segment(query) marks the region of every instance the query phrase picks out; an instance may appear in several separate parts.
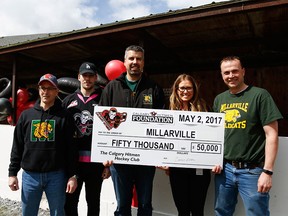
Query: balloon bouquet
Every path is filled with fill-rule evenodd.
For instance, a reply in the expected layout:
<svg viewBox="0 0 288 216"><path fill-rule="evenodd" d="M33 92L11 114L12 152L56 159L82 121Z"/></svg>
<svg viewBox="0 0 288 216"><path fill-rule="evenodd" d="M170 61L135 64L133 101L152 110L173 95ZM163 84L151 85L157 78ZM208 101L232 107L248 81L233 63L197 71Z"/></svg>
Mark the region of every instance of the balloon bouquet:
<svg viewBox="0 0 288 216"><path fill-rule="evenodd" d="M9 124L13 124L12 113L12 104L11 106L12 98L10 97L9 101L6 97L11 94L12 91L11 86L11 82L6 78L2 78L0 81L0 122L7 119ZM29 95L28 89L20 88L17 92L17 100L16 121L13 121L15 125L23 110L27 109L34 106L35 100L31 97L31 91ZM122 73L126 72L126 68L123 62L119 60L111 60L106 64L105 68L105 72L106 76L110 81L115 79L119 77ZM74 92L80 87L80 83L78 79L69 77L63 77L58 79L58 85L60 92L66 95ZM98 74L96 83L95 84L95 88L99 87L104 88L108 81L100 75ZM132 206L138 207L138 202L135 187L134 185L132 202ZM33 94L35 98L35 93Z"/></svg>
<svg viewBox="0 0 288 216"><path fill-rule="evenodd" d="M11 81L6 78L1 78L0 81L0 123L6 121L11 125L15 125L21 113L26 109L33 107L38 97L38 91L34 89L29 89L20 87L17 91L17 103L16 118L14 122L12 116L13 111L12 104L12 97L11 99L12 88ZM119 60L111 60L106 64L105 68L105 72L107 79L98 74L96 83L95 84L95 88L104 88L108 82L115 79L121 75L122 73L126 72L126 68L123 62ZM63 77L58 79L58 85L60 92L65 95L72 93L77 90L80 86L80 82L75 78L67 77Z"/></svg>
<svg viewBox="0 0 288 216"><path fill-rule="evenodd" d="M8 123L11 125L16 124L19 118L21 113L25 110L29 108L33 107L36 101L37 100L30 100L35 97L33 94L33 97L27 88L19 88L17 91L17 101L16 118L14 122L11 114L7 118ZM9 100L12 104L12 97L10 97Z"/></svg>
<svg viewBox="0 0 288 216"><path fill-rule="evenodd" d="M1 78L0 81L0 122L6 121L7 117L12 114L12 105L8 99L12 91L11 82L9 79L5 78Z"/></svg>
<svg viewBox="0 0 288 216"><path fill-rule="evenodd" d="M11 82L9 79L5 78L1 78L0 81L0 122L7 121L10 125L15 125L20 115L24 110L34 106L34 104L38 96L37 95L37 90L33 89L29 89L21 87L17 90L17 104L16 117L15 121L13 121L12 114L13 113L12 102L11 92L12 92Z"/></svg>
<svg viewBox="0 0 288 216"><path fill-rule="evenodd" d="M108 79L108 80L99 74L97 76L97 80L95 84L95 88L104 88L107 84L110 81L119 77L122 73L126 71L126 67L125 67L123 62L119 60L111 60L106 64L105 69L105 74ZM80 83L78 79L70 77L60 77L62 78L58 78L58 86L61 94L67 95L74 92L79 88L80 88Z"/></svg>

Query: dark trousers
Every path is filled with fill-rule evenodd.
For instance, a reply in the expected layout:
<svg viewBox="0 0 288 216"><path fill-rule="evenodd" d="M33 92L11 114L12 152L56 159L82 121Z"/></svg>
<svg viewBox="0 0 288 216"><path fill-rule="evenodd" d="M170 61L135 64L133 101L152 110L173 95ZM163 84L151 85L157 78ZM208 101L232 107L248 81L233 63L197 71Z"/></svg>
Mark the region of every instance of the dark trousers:
<svg viewBox="0 0 288 216"><path fill-rule="evenodd" d="M102 180L102 173L105 167L100 163L89 163L79 162L79 178L77 182L78 186L75 192L71 194L66 193L65 214L67 216L78 216L78 206L79 198L84 181L85 183L85 189L87 206L88 210L87 212L87 216L98 216L100 211L100 195L103 178Z"/></svg>
<svg viewBox="0 0 288 216"><path fill-rule="evenodd" d="M131 216L131 206L133 194L133 186L135 185L137 193L138 204L138 208L137 215L140 216L152 216L152 197L153 181L155 173L155 166L127 165L119 164L115 164L110 167L113 182L117 203L117 208L113 215L118 216Z"/></svg>
<svg viewBox="0 0 288 216"><path fill-rule="evenodd" d="M192 216L204 216L204 207L208 188L210 183L211 177L210 170L203 169L203 175L196 175L196 169L186 168L178 168L170 167L170 175L169 175L172 192L174 202L178 211L178 216L190 216L192 212Z"/></svg>

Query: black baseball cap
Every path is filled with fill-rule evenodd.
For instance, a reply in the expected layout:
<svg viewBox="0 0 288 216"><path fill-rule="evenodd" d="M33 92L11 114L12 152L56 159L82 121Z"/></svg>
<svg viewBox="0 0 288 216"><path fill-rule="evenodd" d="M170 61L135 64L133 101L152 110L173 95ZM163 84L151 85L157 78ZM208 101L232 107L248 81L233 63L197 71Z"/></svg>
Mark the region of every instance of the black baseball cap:
<svg viewBox="0 0 288 216"><path fill-rule="evenodd" d="M96 66L92 63L88 62L83 62L85 63L82 63L79 69L79 74L81 75L85 73L96 74L97 74Z"/></svg>

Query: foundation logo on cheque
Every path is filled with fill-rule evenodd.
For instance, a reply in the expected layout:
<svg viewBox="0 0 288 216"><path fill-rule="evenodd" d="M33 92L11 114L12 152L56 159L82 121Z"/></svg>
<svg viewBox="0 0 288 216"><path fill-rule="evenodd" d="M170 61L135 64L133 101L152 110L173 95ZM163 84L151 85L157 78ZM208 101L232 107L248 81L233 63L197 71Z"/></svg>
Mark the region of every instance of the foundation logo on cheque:
<svg viewBox="0 0 288 216"><path fill-rule="evenodd" d="M117 109L112 107L110 110L105 110L101 112L98 112L96 113L97 115L101 120L109 131L110 130L113 128L117 128L122 122L126 121L127 115L126 111L121 113L117 111Z"/></svg>
<svg viewBox="0 0 288 216"><path fill-rule="evenodd" d="M132 121L136 122L153 123L173 124L174 120L172 115L162 114L157 114L157 112L153 111L154 112L146 113L133 113L132 117Z"/></svg>

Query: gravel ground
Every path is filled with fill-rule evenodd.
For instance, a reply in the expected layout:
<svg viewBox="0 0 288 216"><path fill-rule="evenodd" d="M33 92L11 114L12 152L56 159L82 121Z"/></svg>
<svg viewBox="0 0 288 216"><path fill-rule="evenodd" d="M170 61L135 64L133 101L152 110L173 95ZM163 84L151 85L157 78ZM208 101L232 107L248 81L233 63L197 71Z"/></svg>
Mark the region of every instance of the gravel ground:
<svg viewBox="0 0 288 216"><path fill-rule="evenodd" d="M21 216L21 202L14 201L6 198L7 199L4 199L0 197L0 216ZM49 210L48 209L44 210L45 209L39 209L39 211L38 216L50 216Z"/></svg>

